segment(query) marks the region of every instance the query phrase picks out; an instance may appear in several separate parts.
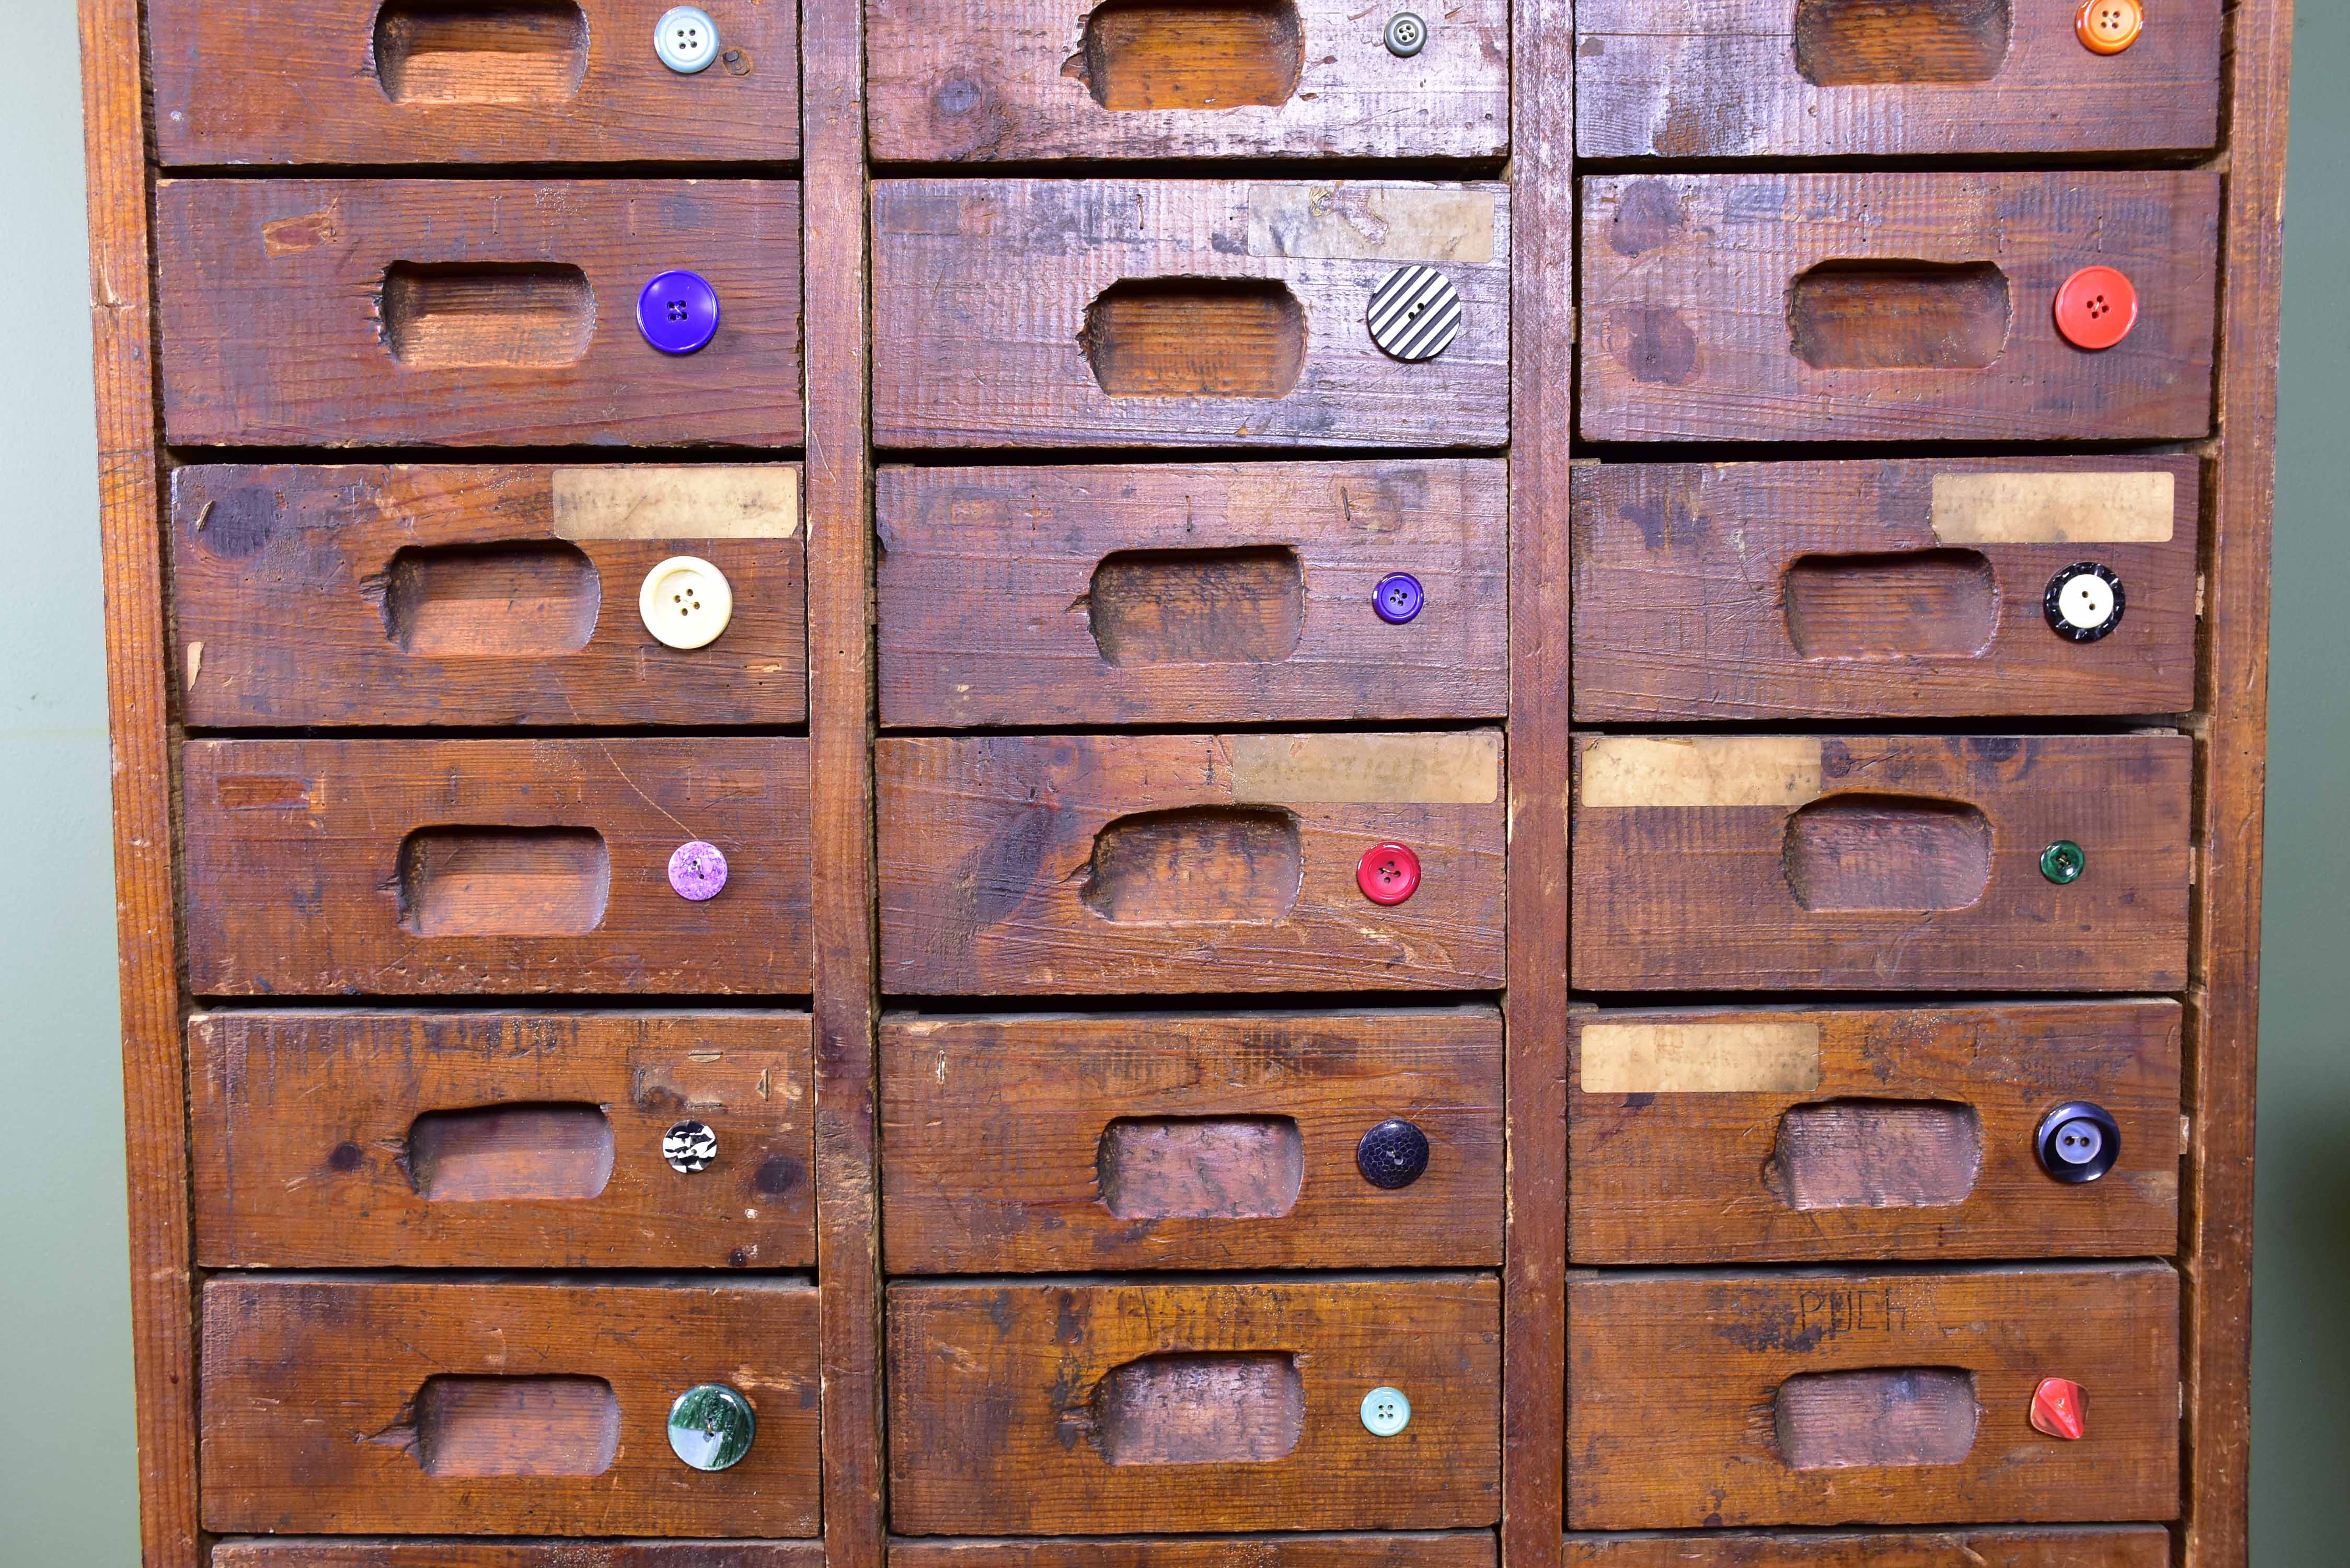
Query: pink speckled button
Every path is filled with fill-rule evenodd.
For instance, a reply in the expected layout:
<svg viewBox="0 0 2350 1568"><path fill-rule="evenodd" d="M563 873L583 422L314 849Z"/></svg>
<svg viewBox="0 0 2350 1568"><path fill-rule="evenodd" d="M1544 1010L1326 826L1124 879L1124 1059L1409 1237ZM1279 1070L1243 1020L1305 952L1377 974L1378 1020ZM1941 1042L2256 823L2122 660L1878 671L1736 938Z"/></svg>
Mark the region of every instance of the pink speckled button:
<svg viewBox="0 0 2350 1568"><path fill-rule="evenodd" d="M668 867L668 879L674 891L686 899L700 902L714 897L724 888L729 871L725 857L715 846L697 839L681 845L671 854Z"/></svg>

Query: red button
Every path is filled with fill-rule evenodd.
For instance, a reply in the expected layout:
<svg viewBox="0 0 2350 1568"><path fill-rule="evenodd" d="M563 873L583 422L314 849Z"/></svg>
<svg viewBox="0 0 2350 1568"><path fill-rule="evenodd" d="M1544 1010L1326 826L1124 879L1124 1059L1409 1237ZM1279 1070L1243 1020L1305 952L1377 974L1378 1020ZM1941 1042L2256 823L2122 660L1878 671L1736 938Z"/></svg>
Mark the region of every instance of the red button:
<svg viewBox="0 0 2350 1568"><path fill-rule="evenodd" d="M2067 1379L2051 1377L2042 1380L2033 1398L2030 1416L2031 1424L2043 1434L2067 1440L2080 1440L2085 1435L2085 1412L2083 1393L2078 1385Z"/></svg>
<svg viewBox="0 0 2350 1568"><path fill-rule="evenodd" d="M2136 289L2125 274L2110 266L2092 265L2076 272L2061 286L2054 305L2055 322L2062 336L2078 348L2094 351L2109 348L2123 340L2133 328L2139 314Z"/></svg>
<svg viewBox="0 0 2350 1568"><path fill-rule="evenodd" d="M1399 905L1410 898L1420 883L1420 866L1415 852L1403 845L1384 842L1365 852L1357 867L1357 885L1364 895L1373 902L1384 906Z"/></svg>
<svg viewBox="0 0 2350 1568"><path fill-rule="evenodd" d="M2101 56L2117 55L2130 47L2137 39L2145 25L2142 0L2084 0L2076 16L2076 34L2084 47Z"/></svg>

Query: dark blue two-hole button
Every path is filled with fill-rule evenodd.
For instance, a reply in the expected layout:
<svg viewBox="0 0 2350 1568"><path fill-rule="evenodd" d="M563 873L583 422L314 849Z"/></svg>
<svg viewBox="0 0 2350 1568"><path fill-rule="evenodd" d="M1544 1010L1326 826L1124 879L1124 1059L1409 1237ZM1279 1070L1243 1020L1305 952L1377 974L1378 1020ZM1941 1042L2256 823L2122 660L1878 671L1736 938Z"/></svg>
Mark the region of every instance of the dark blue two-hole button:
<svg viewBox="0 0 2350 1568"><path fill-rule="evenodd" d="M1377 613L1383 621L1399 625L1409 622L1420 612L1424 603L1423 587L1415 576L1406 573L1395 573L1383 577L1375 587L1374 605Z"/></svg>
<svg viewBox="0 0 2350 1568"><path fill-rule="evenodd" d="M637 307L637 319L642 335L653 348L671 355L691 354L707 345L715 335L721 315L716 289L702 275L680 268L657 275L642 287Z"/></svg>

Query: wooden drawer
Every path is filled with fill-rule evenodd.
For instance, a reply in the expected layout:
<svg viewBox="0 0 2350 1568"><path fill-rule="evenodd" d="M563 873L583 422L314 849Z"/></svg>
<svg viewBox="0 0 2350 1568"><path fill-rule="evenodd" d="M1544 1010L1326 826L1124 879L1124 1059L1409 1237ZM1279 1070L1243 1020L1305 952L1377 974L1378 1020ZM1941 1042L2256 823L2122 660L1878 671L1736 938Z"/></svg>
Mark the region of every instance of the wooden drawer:
<svg viewBox="0 0 2350 1568"><path fill-rule="evenodd" d="M189 742L183 752L188 982L198 994L410 994L437 992L806 992L809 989L807 745L798 739L699 737L689 740L255 740ZM699 901L681 897L667 879L673 852L695 840L716 846L728 865L723 890Z"/></svg>
<svg viewBox="0 0 2350 1568"><path fill-rule="evenodd" d="M1571 1530L1800 1524L2164 1520L2178 1511L2178 1281L2165 1263L1945 1271L1568 1274L1567 1493ZM2034 1428L2034 1393L2052 1376L2078 1385L2085 1436L2069 1441Z"/></svg>
<svg viewBox="0 0 2350 1568"><path fill-rule="evenodd" d="M1231 1568L1236 1561L1273 1568L1493 1568L1498 1560L1494 1535L1485 1532L1355 1533L1299 1532L1243 1537L990 1540L896 1539L888 1545L889 1568Z"/></svg>
<svg viewBox="0 0 2350 1568"><path fill-rule="evenodd" d="M887 1268L903 1273L1249 1268L1500 1267L1503 1240L1502 1021L1491 1007L1440 1011L886 1017L880 1033Z"/></svg>
<svg viewBox="0 0 2350 1568"><path fill-rule="evenodd" d="M888 1290L892 1527L901 1534L1474 1528L1498 1520L1500 1289L1492 1276L1398 1275L1351 1279L1171 1283L1055 1282L898 1283ZM1363 1420L1367 1395L1398 1388L1409 1399L1409 1424L1390 1437L1375 1436Z"/></svg>
<svg viewBox="0 0 2350 1568"><path fill-rule="evenodd" d="M691 75L670 69L654 49L654 23L663 10L620 0L532 0L494 6L438 0L155 0L148 14L158 158L166 165L499 162L787 161L799 156L797 7L785 0L716 0L706 7L719 26L723 58Z"/></svg>
<svg viewBox="0 0 2350 1568"><path fill-rule="evenodd" d="M1602 1010L1570 1020L1568 1209L1571 1258L1593 1264L2167 1254L2178 1247L2180 1007L2166 1000L1913 1009ZM2119 1127L2112 1168L2086 1182L2059 1181L2038 1152L2042 1127L2057 1109L2080 1101L2103 1108ZM2059 1162L2054 1171L2073 1176L2095 1168Z"/></svg>
<svg viewBox="0 0 2350 1568"><path fill-rule="evenodd" d="M867 64L875 160L926 161L1084 158L1407 157L1495 158L1507 150L1510 24L1505 0L1471 0L1453 10L1427 8L1419 52L1399 57L1386 44L1390 11L1368 11L1334 0L1218 0L1204 5L1165 0L1031 0L1008 7L974 0L867 0Z"/></svg>
<svg viewBox="0 0 2350 1568"><path fill-rule="evenodd" d="M1577 467L1573 472L1575 719L1584 722L1808 718L2177 713L2194 707L2199 475L2196 459L2181 457L1740 464L1614 464ZM2062 590L2087 565L2112 578L2110 601L2088 581L2095 602L2066 602Z"/></svg>
<svg viewBox="0 0 2350 1568"><path fill-rule="evenodd" d="M1502 983L1504 823L1500 734L1486 731L1423 735L1203 735L888 738L876 744L883 990L905 994L1494 989ZM1402 903L1373 903L1360 883L1400 861L1382 846L1409 850L1421 879Z"/></svg>
<svg viewBox="0 0 2350 1568"><path fill-rule="evenodd" d="M1574 984L1582 991L1679 990L2176 991L2186 985L2192 744L2185 735L2146 732L2092 736L1579 736L1571 827L1576 870L1571 880ZM2059 883L2042 864L2064 842L2078 846L2077 879Z"/></svg>
<svg viewBox="0 0 2350 1568"><path fill-rule="evenodd" d="M1585 0L1576 7L1576 142L1584 159L2123 152L2207 149L2217 140L2221 0L2170 0L2149 7L2145 31L2122 53L2100 56L2084 46L2076 30L2081 0L1895 0L1890 4L1830 0Z"/></svg>
<svg viewBox="0 0 2350 1568"><path fill-rule="evenodd" d="M204 1527L216 1532L813 1536L818 1525L816 1291L806 1284L735 1280L704 1283L388 1282L345 1275L301 1276L216 1276L203 1286L201 1426ZM758 1427L746 1456L725 1470L697 1471L672 1455L665 1428L671 1404L690 1387L726 1384L751 1401Z"/></svg>
<svg viewBox="0 0 2350 1568"><path fill-rule="evenodd" d="M1498 446L1508 438L1509 213L1505 186L1357 182L906 180L873 187L874 410L877 442L893 447L1111 446ZM1367 325L1374 295L1403 269L1430 266L1459 295L1458 336L1432 358L1407 362L1380 349Z"/></svg>
<svg viewBox="0 0 2350 1568"><path fill-rule="evenodd" d="M2202 171L1627 176L1586 181L1583 227L1581 432L1598 441L2199 438L2210 431L2220 177ZM2115 347L2085 351L2060 336L2054 307L2061 286L2093 265L2120 270L2140 301L2136 327Z"/></svg>
<svg viewBox="0 0 2350 1568"><path fill-rule="evenodd" d="M309 1539L231 1540L214 1544L210 1556L211 1568L824 1568L823 1545L815 1540L748 1542L636 1541L613 1542L455 1540L409 1541Z"/></svg>
<svg viewBox="0 0 2350 1568"><path fill-rule="evenodd" d="M797 724L806 718L805 545L799 532L797 465L652 468L221 466L180 469L172 475L172 604L186 722L200 727L364 724ZM649 572L680 556L717 567L731 595L731 618L714 642L685 650L656 640L639 601Z"/></svg>
<svg viewBox="0 0 2350 1568"><path fill-rule="evenodd" d="M199 1013L188 1024L198 1261L211 1267L814 1267L810 1023L806 1013L419 1013L276 1012ZM664 1138L699 1126L716 1138L702 1164L681 1147L674 1166Z"/></svg>
<svg viewBox="0 0 2350 1568"><path fill-rule="evenodd" d="M1506 711L1506 469L1498 460L1168 466L881 470L878 481L880 702L884 723L919 727L1358 721L1386 722L1501 716Z"/></svg>
<svg viewBox="0 0 2350 1568"><path fill-rule="evenodd" d="M1565 1543L1565 1568L2168 1568L2171 1561L2169 1531L2157 1525L2087 1526L2055 1525L1884 1532L1693 1533L1625 1535L1568 1535Z"/></svg>
<svg viewBox="0 0 2350 1568"><path fill-rule="evenodd" d="M167 439L180 445L796 445L801 439L799 191L790 182L166 180L156 190L156 243ZM679 267L703 275L719 296L717 335L696 353L657 350L637 325L639 293L650 278Z"/></svg>

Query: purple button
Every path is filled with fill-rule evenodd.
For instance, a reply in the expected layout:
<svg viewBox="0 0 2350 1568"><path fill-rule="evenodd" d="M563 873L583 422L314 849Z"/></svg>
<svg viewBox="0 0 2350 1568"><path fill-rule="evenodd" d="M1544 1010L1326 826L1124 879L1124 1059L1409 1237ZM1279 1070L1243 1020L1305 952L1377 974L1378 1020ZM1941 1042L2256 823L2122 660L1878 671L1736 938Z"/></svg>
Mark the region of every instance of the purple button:
<svg viewBox="0 0 2350 1568"><path fill-rule="evenodd" d="M1419 580L1409 574L1397 573L1383 577L1375 587L1374 603L1376 611L1381 619L1390 624L1403 624L1411 621L1421 610L1424 601L1424 591Z"/></svg>
<svg viewBox="0 0 2350 1568"><path fill-rule="evenodd" d="M671 855L668 868L668 879L674 891L686 899L698 902L715 897L724 888L728 875L727 862L722 852L713 845L699 840L681 844Z"/></svg>
<svg viewBox="0 0 2350 1568"><path fill-rule="evenodd" d="M640 293L637 309L638 323L646 340L661 352L675 355L691 354L709 344L719 324L719 301L713 286L698 273L681 269L664 272L649 280Z"/></svg>

